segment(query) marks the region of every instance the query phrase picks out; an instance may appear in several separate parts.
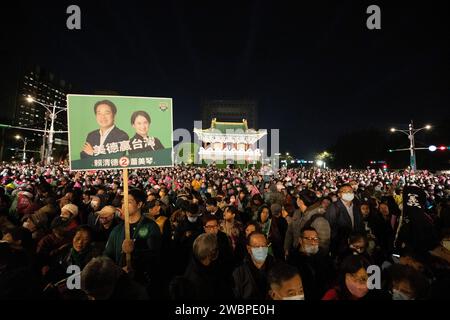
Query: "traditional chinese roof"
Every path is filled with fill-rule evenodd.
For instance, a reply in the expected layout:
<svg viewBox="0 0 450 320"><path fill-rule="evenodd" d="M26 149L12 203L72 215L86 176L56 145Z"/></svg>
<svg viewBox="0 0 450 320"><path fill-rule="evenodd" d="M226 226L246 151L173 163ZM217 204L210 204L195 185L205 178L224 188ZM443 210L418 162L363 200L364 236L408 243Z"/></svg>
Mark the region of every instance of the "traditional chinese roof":
<svg viewBox="0 0 450 320"><path fill-rule="evenodd" d="M200 140L208 143L213 142L223 142L242 143L253 144L267 134L267 130L259 130L249 129L247 123L247 122L244 118L242 122L219 122L214 118L211 123L211 128L203 130L195 128L194 131L199 137Z"/></svg>
<svg viewBox="0 0 450 320"><path fill-rule="evenodd" d="M247 122L244 118L242 122L219 122L214 118L211 123L211 129L215 129L221 131L219 132L226 133L228 129L229 130L241 130L245 133L248 129Z"/></svg>

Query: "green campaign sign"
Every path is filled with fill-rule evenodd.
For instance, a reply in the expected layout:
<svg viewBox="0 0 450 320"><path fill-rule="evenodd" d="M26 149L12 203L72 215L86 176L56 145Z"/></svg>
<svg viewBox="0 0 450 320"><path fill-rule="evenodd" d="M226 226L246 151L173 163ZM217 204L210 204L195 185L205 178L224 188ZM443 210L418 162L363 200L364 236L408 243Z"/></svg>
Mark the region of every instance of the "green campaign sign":
<svg viewBox="0 0 450 320"><path fill-rule="evenodd" d="M162 166L173 166L172 142L173 138L172 98L131 97L113 96L78 95L67 95L70 166L72 170L95 170L133 168L144 168Z"/></svg>

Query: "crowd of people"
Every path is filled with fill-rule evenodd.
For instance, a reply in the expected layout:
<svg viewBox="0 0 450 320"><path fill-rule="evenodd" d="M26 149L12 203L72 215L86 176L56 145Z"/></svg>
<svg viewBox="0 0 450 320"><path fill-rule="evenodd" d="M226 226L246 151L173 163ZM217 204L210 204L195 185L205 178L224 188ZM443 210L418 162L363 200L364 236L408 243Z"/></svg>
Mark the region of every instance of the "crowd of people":
<svg viewBox="0 0 450 320"><path fill-rule="evenodd" d="M0 171L0 299L68 299L83 300L128 299L217 300L222 299L257 300L380 300L384 299L405 300L438 299L449 297L450 279L450 175L445 173L375 170L327 170L315 168L284 168L271 172L255 169L183 166L130 170L128 204L124 204L122 174L121 170L71 172L67 166L2 163ZM373 265L381 270L380 286L372 288L367 284ZM73 274L74 266L79 268L80 288L69 288L67 284ZM131 240L125 238L124 205L128 206ZM407 199L409 186L417 188L422 196ZM416 211L408 213L407 205Z"/></svg>

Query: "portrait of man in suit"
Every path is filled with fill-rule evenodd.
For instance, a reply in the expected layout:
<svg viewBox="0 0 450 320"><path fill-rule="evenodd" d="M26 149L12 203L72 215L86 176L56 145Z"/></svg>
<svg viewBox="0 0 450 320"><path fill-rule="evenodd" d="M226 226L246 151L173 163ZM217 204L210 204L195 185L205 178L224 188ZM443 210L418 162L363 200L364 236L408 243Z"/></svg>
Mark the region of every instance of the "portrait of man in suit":
<svg viewBox="0 0 450 320"><path fill-rule="evenodd" d="M125 142L128 146L129 138L127 133L115 126L115 117L117 113L117 109L114 103L108 100L102 100L94 104L94 111L99 128L91 132L87 136L86 141L80 154L81 159L98 156L106 154L114 154L125 150L121 147Z"/></svg>

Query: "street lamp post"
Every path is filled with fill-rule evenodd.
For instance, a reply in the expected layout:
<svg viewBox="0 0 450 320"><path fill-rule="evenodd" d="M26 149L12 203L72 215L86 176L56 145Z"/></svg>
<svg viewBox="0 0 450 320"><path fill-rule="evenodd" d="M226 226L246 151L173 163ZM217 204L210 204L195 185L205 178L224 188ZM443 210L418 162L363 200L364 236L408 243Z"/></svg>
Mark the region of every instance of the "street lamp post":
<svg viewBox="0 0 450 320"><path fill-rule="evenodd" d="M408 130L400 130L395 128L391 128L390 132L401 132L407 135L410 142L410 148L409 146L410 156L410 166L412 171L416 171L417 169L416 160L415 149L416 151L415 144L415 139L414 141L415 134L425 129L430 131L431 127L430 125L425 125L427 126L418 129L414 129L413 123L412 119L409 125Z"/></svg>
<svg viewBox="0 0 450 320"><path fill-rule="evenodd" d="M48 114L46 111L45 118L45 126L44 131L42 137L42 144L41 159L42 163L45 163L45 141L47 130L48 118Z"/></svg>
<svg viewBox="0 0 450 320"><path fill-rule="evenodd" d="M29 97L28 95L27 100L30 104L34 102L44 107L49 112L51 121L50 128L48 136L47 144L47 157L46 162L47 164L51 162L52 158L53 141L54 133L54 122L56 118L58 113L68 110L65 108L56 106L56 100L53 105L49 105L41 102L37 100L30 96ZM57 112L56 109L60 109ZM45 131L44 134L46 133Z"/></svg>
<svg viewBox="0 0 450 320"><path fill-rule="evenodd" d="M18 140L22 140L24 142L23 147L23 156L22 160L24 164L26 161L26 148L28 139L27 137L23 138L19 135L17 135L14 137Z"/></svg>

